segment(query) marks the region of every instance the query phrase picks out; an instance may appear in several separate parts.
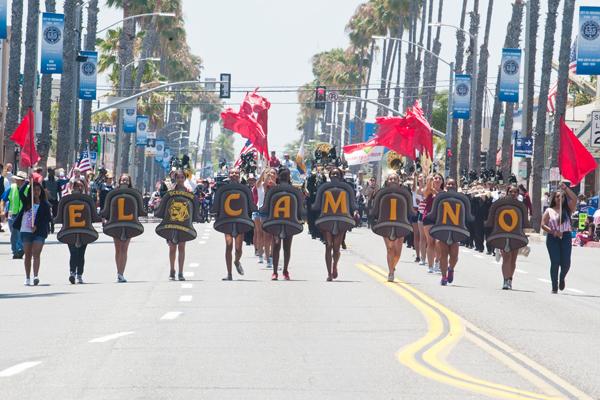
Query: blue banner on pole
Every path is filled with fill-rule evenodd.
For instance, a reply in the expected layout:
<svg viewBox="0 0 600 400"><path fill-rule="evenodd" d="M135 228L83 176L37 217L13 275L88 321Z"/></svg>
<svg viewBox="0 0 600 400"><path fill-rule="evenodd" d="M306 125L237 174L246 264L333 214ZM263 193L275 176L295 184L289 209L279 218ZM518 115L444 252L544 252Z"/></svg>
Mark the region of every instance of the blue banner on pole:
<svg viewBox="0 0 600 400"><path fill-rule="evenodd" d="M500 101L518 103L519 99L520 70L521 58L521 49L511 48L504 48L502 52L501 73L499 92L498 96Z"/></svg>
<svg viewBox="0 0 600 400"><path fill-rule="evenodd" d="M471 75L465 74L457 74L455 77L455 92L453 102L453 117L457 119L470 119L471 93Z"/></svg>
<svg viewBox="0 0 600 400"><path fill-rule="evenodd" d="M96 100L97 71L97 63L98 53L94 51L80 51L81 56L87 57L86 61L80 63L80 73L79 94L79 98L83 100Z"/></svg>
<svg viewBox="0 0 600 400"><path fill-rule="evenodd" d="M171 152L170 148L165 146L165 147L163 151L162 165L165 170L166 170L170 167Z"/></svg>
<svg viewBox="0 0 600 400"><path fill-rule="evenodd" d="M162 162L164 156L165 144L165 140L163 139L157 139L156 142L156 149L155 160L158 162Z"/></svg>
<svg viewBox="0 0 600 400"><path fill-rule="evenodd" d="M144 115L138 115L136 119L136 145L141 146L146 146L147 138L147 131L149 123L149 117Z"/></svg>
<svg viewBox="0 0 600 400"><path fill-rule="evenodd" d="M137 113L135 108L125 108L123 111L123 132L128 133L136 133L137 127Z"/></svg>
<svg viewBox="0 0 600 400"><path fill-rule="evenodd" d="M579 9L579 32L577 40L577 56L576 73L579 75L600 75L600 7L582 6Z"/></svg>
<svg viewBox="0 0 600 400"><path fill-rule="evenodd" d="M7 0L0 0L0 39L7 39Z"/></svg>
<svg viewBox="0 0 600 400"><path fill-rule="evenodd" d="M42 13L42 29L41 52L41 66L40 70L42 74L62 74L63 70L63 47L64 25L64 15L53 13Z"/></svg>

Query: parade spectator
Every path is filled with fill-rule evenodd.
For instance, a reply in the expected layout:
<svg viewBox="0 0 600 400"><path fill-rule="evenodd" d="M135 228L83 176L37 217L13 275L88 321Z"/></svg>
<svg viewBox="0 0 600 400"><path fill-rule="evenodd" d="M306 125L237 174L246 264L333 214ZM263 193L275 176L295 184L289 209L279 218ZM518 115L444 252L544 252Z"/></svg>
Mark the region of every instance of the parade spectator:
<svg viewBox="0 0 600 400"><path fill-rule="evenodd" d="M66 176L65 173L64 169L60 168L55 172L58 177L57 179L58 191L58 199L62 198L62 193L67 191L68 189L68 185L69 181Z"/></svg>
<svg viewBox="0 0 600 400"><path fill-rule="evenodd" d="M22 202L19 195L19 191L24 184L27 178L27 174L21 170L16 175L12 175L13 182L8 191L5 191L3 198L4 202L8 202L8 222L11 235L11 248L13 255L13 259L22 259L24 254L23 245L21 241L20 232L19 230L14 228L13 225L17 217L23 206Z"/></svg>
<svg viewBox="0 0 600 400"><path fill-rule="evenodd" d="M43 176L43 168L41 167L37 167L33 170L32 175L32 177L33 181L40 184L41 185L44 179Z"/></svg>
<svg viewBox="0 0 600 400"><path fill-rule="evenodd" d="M291 159L290 161L290 157L288 153L285 153L284 155L284 159L281 163L281 167L282 166L291 170L291 169L295 168L295 164Z"/></svg>
<svg viewBox="0 0 600 400"><path fill-rule="evenodd" d="M518 185L519 194L522 198L522 202L526 207L530 216L532 215L532 204L531 199L527 190L523 184Z"/></svg>
<svg viewBox="0 0 600 400"><path fill-rule="evenodd" d="M276 153L275 151L272 151L271 154L269 161L269 167L276 168L278 168L281 164L280 160L277 158Z"/></svg>
<svg viewBox="0 0 600 400"><path fill-rule="evenodd" d="M11 163L7 163L5 167L5 177L8 182L8 183L12 182L13 172L13 166Z"/></svg>
<svg viewBox="0 0 600 400"><path fill-rule="evenodd" d="M47 176L43 183L43 188L45 189L46 193L47 200L50 204L53 218L56 217L58 209L59 195L60 194L59 185L58 181L55 176L55 170L52 168L47 168ZM54 222L52 218L50 232L54 234Z"/></svg>
<svg viewBox="0 0 600 400"><path fill-rule="evenodd" d="M98 186L95 180L94 179L94 172L90 170L90 171L87 172L86 176L86 180L88 183L88 187L89 193L92 198L95 204L99 205L98 204Z"/></svg>

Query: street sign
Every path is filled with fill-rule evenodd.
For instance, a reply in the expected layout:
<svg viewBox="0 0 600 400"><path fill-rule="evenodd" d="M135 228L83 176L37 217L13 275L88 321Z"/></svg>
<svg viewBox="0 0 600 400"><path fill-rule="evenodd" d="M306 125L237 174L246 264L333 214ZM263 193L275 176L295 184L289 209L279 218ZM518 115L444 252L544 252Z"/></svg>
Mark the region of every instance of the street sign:
<svg viewBox="0 0 600 400"><path fill-rule="evenodd" d="M532 158L533 154L533 142L532 138L528 137L517 137L515 141L514 157Z"/></svg>
<svg viewBox="0 0 600 400"><path fill-rule="evenodd" d="M90 159L92 166L95 166L97 162L97 154L99 154L95 151L90 151L89 153Z"/></svg>
<svg viewBox="0 0 600 400"><path fill-rule="evenodd" d="M593 148L600 148L600 111L592 111L591 116L591 127L590 131L591 133L591 137L590 146Z"/></svg>
<svg viewBox="0 0 600 400"><path fill-rule="evenodd" d="M337 92L335 91L329 91L331 92L327 93L327 97L329 101L337 101L339 96Z"/></svg>
<svg viewBox="0 0 600 400"><path fill-rule="evenodd" d="M229 99L231 96L231 74L227 73L221 73L220 76L220 92L219 96L221 99L225 98Z"/></svg>
<svg viewBox="0 0 600 400"><path fill-rule="evenodd" d="M205 78L205 84L204 86L206 91L212 91L216 90L216 78Z"/></svg>

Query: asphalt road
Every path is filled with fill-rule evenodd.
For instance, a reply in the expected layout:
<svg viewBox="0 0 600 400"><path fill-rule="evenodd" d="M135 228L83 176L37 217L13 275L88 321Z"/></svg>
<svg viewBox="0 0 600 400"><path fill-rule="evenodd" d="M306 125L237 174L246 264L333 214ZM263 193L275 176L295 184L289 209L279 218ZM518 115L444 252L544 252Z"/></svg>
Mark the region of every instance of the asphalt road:
<svg viewBox="0 0 600 400"><path fill-rule="evenodd" d="M573 266L567 281L568 290L555 296L550 293L548 258L543 244L534 244L529 258L520 258L512 292L502 291L500 266L490 257L462 249L454 285L440 287L438 275L431 275L413 262L414 252L405 248L394 283L384 282L387 276L383 240L364 228L348 234L349 249L342 253L339 281L327 283L321 244L304 233L294 239L290 281L270 282L270 272L257 262L250 247L246 247L242 262L247 274L224 283L224 239L208 225L197 224L198 239L187 245L186 282L168 282L167 246L154 232L154 225L148 224L144 235L132 241L126 275L128 284L117 284L112 241L105 235L88 247L84 285L68 284L68 248L51 237L44 249L39 287L25 287L22 261L11 260L7 234L0 234L0 399L343 399L600 398L600 277L599 249L575 249Z"/></svg>

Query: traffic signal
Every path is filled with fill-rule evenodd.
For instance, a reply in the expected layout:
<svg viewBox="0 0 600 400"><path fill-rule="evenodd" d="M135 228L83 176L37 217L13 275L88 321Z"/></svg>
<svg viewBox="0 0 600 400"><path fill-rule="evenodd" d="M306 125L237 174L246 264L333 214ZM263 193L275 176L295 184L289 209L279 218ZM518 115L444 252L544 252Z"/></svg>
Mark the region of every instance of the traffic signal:
<svg viewBox="0 0 600 400"><path fill-rule="evenodd" d="M221 73L220 76L220 89L219 98L224 99L229 99L231 96L231 74L227 73Z"/></svg>
<svg viewBox="0 0 600 400"><path fill-rule="evenodd" d="M90 138L90 151L95 152L99 151L98 150L98 139L99 135L97 134L92 134Z"/></svg>
<svg viewBox="0 0 600 400"><path fill-rule="evenodd" d="M320 110L325 110L326 106L327 91L325 86L317 86L315 92L315 101L314 108Z"/></svg>

